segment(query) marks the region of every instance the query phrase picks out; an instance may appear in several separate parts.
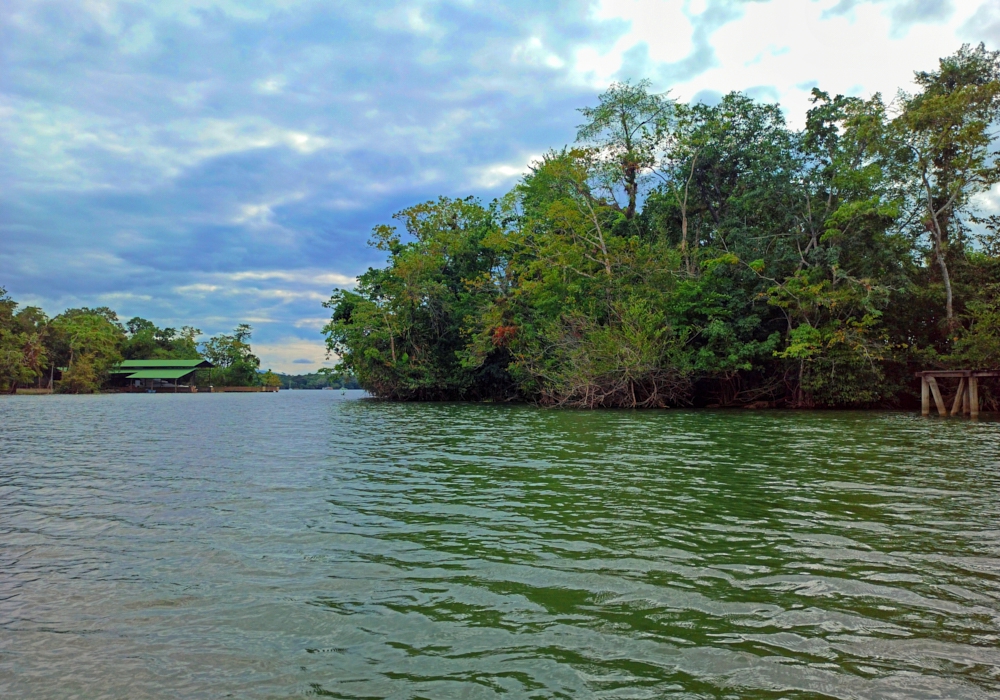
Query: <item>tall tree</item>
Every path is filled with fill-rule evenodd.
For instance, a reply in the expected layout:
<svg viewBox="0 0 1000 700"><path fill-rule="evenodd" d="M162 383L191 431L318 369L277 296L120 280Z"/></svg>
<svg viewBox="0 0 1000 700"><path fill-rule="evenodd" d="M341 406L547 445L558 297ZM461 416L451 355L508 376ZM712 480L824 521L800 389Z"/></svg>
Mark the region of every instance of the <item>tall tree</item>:
<svg viewBox="0 0 1000 700"><path fill-rule="evenodd" d="M792 405L867 405L883 397L882 367L891 347L881 320L892 290L908 283L903 264L909 254L909 241L899 232L897 224L905 194L897 158L898 146L889 127L885 106L878 94L867 100L813 90L813 107L809 110L799 146L802 156L801 195L796 228L788 232L798 257L795 267L776 276L763 271L769 266L761 259L761 275L771 277L768 302L783 311L789 327L784 347L778 354L793 367Z"/></svg>
<svg viewBox="0 0 1000 700"><path fill-rule="evenodd" d="M640 189L644 180L648 180L656 165L674 108L674 103L666 95L649 93L649 80L643 80L633 85L628 82L614 84L598 98L598 106L579 109L586 121L578 127L577 141L593 149L601 166L597 173L609 194L609 201L624 212L626 219L631 220L636 214ZM626 204L621 208L614 195L619 188L624 193Z"/></svg>
<svg viewBox="0 0 1000 700"><path fill-rule="evenodd" d="M946 297L946 317L949 324L954 324L954 294L949 259L950 247L963 248L960 216L967 211L975 195L986 191L1000 181L1000 166L995 148L996 128L1000 119L1000 51L987 51L983 43L974 48L964 44L954 55L940 59L938 71L916 72L914 81L923 89L915 95L901 95L903 110L896 122L911 151L917 178L923 225L930 237L933 257L939 267Z"/></svg>
<svg viewBox="0 0 1000 700"><path fill-rule="evenodd" d="M125 338L125 332L114 311L106 307L69 309L53 319L52 347L55 359L66 366L60 389L72 393L88 393L97 391L107 379L110 370L122 361L121 348Z"/></svg>
<svg viewBox="0 0 1000 700"><path fill-rule="evenodd" d="M684 401L690 384L682 334L668 321L666 310L675 281L676 253L657 240L610 234L622 214L594 184L603 165L592 157L592 150L576 148L547 154L503 202L499 211L506 226L491 242L506 265L482 286L500 290L480 312L470 356L480 356L500 346L510 355L510 371L524 394L547 404L586 406L662 406Z"/></svg>
<svg viewBox="0 0 1000 700"><path fill-rule="evenodd" d="M123 356L127 359L196 359L201 357L197 345L196 338L202 333L199 329L184 325L179 331L173 328L160 328L150 321L139 317L134 317L125 323L128 336L122 350Z"/></svg>
<svg viewBox="0 0 1000 700"><path fill-rule="evenodd" d="M258 370L260 366L260 359L254 354L250 345L252 334L252 327L248 324L239 324L231 334L217 334L201 345L204 357L214 364L215 368L209 374L209 381L220 386L253 386L259 384Z"/></svg>
<svg viewBox="0 0 1000 700"><path fill-rule="evenodd" d="M393 217L404 226L406 241L395 226L383 225L374 228L370 244L388 254L389 262L385 269L371 269L362 275L353 291L337 290L326 306L333 310L331 321L324 329L330 351L341 356L343 367L354 373L363 384L380 395L397 399L506 398L510 381L496 365L500 351L473 363L465 363L462 354L468 342L467 321L495 290L480 284L498 262L497 254L483 243L496 227L493 212L474 199L440 199L405 209Z"/></svg>
<svg viewBox="0 0 1000 700"><path fill-rule="evenodd" d="M47 357L44 341L47 319L38 307L27 307L17 312L18 304L10 297L4 288L0 286L0 390L15 392L19 384L25 384L40 376L47 363Z"/></svg>

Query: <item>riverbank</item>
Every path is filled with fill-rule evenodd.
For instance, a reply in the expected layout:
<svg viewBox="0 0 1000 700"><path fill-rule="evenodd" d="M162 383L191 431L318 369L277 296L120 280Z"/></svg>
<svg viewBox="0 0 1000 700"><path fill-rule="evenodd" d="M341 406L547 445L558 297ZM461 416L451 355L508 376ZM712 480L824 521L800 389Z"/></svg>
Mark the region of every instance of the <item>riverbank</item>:
<svg viewBox="0 0 1000 700"><path fill-rule="evenodd" d="M281 387L275 386L245 387L176 387L167 386L154 388L140 387L128 387L113 389L105 389L101 391L92 392L92 394L177 393L195 394L200 393L277 393ZM50 389L24 388L18 388L16 392L7 395L56 395L54 391Z"/></svg>

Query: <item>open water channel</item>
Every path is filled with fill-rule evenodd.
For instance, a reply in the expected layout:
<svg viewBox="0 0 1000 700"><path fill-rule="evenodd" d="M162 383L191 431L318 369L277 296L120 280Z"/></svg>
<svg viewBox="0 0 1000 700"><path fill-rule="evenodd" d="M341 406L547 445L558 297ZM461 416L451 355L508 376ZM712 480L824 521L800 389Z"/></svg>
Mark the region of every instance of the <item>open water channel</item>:
<svg viewBox="0 0 1000 700"><path fill-rule="evenodd" d="M492 405L386 404L329 391L259 394L8 397L0 399L0 698L27 698L596 698L1000 698L1000 423L885 413L707 411L579 412Z"/></svg>

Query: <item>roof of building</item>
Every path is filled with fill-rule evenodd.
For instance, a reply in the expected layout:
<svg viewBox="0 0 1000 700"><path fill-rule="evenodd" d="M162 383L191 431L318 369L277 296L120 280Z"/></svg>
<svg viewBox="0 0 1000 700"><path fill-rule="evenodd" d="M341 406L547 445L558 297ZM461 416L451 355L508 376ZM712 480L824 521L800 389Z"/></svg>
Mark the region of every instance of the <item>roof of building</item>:
<svg viewBox="0 0 1000 700"><path fill-rule="evenodd" d="M128 375L126 379L178 379L192 373L195 368L188 368L184 369L151 369L141 370Z"/></svg>
<svg viewBox="0 0 1000 700"><path fill-rule="evenodd" d="M200 359L139 359L125 360L118 366L122 369L134 368L136 369L157 368L208 368L214 366L209 361Z"/></svg>

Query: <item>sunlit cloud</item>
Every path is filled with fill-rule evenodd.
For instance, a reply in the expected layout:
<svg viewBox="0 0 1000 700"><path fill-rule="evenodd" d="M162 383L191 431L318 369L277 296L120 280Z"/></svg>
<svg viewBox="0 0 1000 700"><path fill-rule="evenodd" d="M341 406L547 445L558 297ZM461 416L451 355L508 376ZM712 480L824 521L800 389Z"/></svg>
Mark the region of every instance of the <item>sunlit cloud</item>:
<svg viewBox="0 0 1000 700"><path fill-rule="evenodd" d="M541 154L533 154L508 163L499 163L482 166L471 169L470 178L477 186L490 189L502 186L511 186L519 179L529 172L530 164L541 159Z"/></svg>
<svg viewBox="0 0 1000 700"><path fill-rule="evenodd" d="M219 273L219 276L233 281L252 280L279 280L311 285L349 287L356 283L356 278L341 274L315 270L278 271L272 270L266 271L248 271L228 273Z"/></svg>
<svg viewBox="0 0 1000 700"><path fill-rule="evenodd" d="M335 366L338 360L337 356L327 357L327 349L322 342L305 340L291 336L277 338L276 342L258 343L254 344L254 351L261 360L261 368L283 373L294 374L315 372L318 368Z"/></svg>

